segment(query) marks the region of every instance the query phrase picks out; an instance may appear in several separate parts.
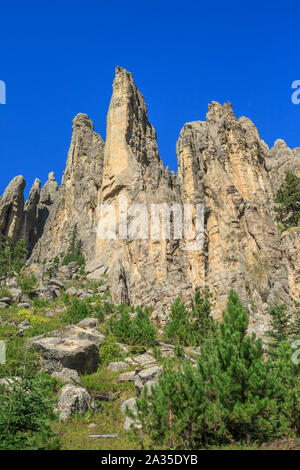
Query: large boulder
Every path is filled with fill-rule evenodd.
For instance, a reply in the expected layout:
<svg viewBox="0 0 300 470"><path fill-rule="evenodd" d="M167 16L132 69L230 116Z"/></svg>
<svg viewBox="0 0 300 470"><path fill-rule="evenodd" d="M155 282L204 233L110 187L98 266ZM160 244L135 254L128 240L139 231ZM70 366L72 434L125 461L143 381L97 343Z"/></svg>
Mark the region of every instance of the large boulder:
<svg viewBox="0 0 300 470"><path fill-rule="evenodd" d="M77 323L76 326L81 328L96 329L99 327L99 322L96 318L92 318L88 317L89 318L86 318Z"/></svg>
<svg viewBox="0 0 300 470"><path fill-rule="evenodd" d="M60 421L64 421L70 417L74 412L82 413L86 412L90 407L93 407L93 401L89 394L87 390L81 387L68 384L59 390L58 398L57 409L60 413Z"/></svg>
<svg viewBox="0 0 300 470"><path fill-rule="evenodd" d="M156 366L141 371L136 375L134 383L137 390L141 392L146 384L148 384L148 393L151 389L151 386L156 386L157 384L158 379L162 374L162 368L158 366Z"/></svg>
<svg viewBox="0 0 300 470"><path fill-rule="evenodd" d="M41 353L43 366L49 373L59 371L63 368L73 369L82 374L91 374L97 370L99 363L99 347L94 343L86 339L79 339L59 337L51 337L47 338L43 338L33 341L33 345L36 350Z"/></svg>
<svg viewBox="0 0 300 470"><path fill-rule="evenodd" d="M126 414L127 410L132 412L135 417L137 415L136 402L136 397L134 397L128 399L122 403L121 408L122 413ZM138 429L141 428L141 425L133 419L127 416L126 416L123 427L126 431L127 430L134 428Z"/></svg>
<svg viewBox="0 0 300 470"><path fill-rule="evenodd" d="M80 383L80 377L77 371L73 369L64 368L59 371L54 372L50 375L55 378L64 383Z"/></svg>
<svg viewBox="0 0 300 470"><path fill-rule="evenodd" d="M73 325L69 325L63 330L56 330L50 333L50 336L64 338L69 339L75 341L86 340L91 342L98 347L105 337L104 335L94 329L88 328L81 328L77 326Z"/></svg>

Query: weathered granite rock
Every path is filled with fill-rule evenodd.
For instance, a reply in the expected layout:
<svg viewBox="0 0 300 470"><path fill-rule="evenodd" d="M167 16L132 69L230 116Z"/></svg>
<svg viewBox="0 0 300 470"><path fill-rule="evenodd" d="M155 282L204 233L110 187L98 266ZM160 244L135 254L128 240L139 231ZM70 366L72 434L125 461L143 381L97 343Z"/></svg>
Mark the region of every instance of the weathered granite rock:
<svg viewBox="0 0 300 470"><path fill-rule="evenodd" d="M121 411L125 414L127 410L127 409L133 413L135 417L137 413L136 404L136 397L134 397L128 399L122 403L121 407ZM127 430L134 428L138 429L141 428L141 425L130 417L126 416L123 427L126 431Z"/></svg>
<svg viewBox="0 0 300 470"><path fill-rule="evenodd" d="M144 204L150 212L152 203L172 204L180 201L179 189L176 183L176 179L163 165L158 152L155 130L148 120L146 104L130 73L117 66L107 121L107 137L105 145L101 204L110 204L119 213L119 204L126 200L127 208L133 204ZM171 302L171 298L179 294L186 298L186 291L190 288L184 280L185 274L176 264L179 254L178 243L162 239L153 240L143 239L125 239L122 234L116 239L105 239L99 229L97 238L95 256L104 258L106 264L110 267L109 272L108 286L115 303L152 304L162 312ZM128 231L132 234L138 232L133 219L134 213L128 215L130 220ZM118 223L118 229L125 228L122 218ZM185 254L179 253L183 259Z"/></svg>
<svg viewBox="0 0 300 470"><path fill-rule="evenodd" d="M139 372L136 377L134 383L137 390L142 391L147 382L149 385L149 389L151 388L149 383L150 381L153 385L157 384L156 382L158 379L161 374L162 376L162 368L158 366L156 366L144 370Z"/></svg>
<svg viewBox="0 0 300 470"><path fill-rule="evenodd" d="M281 236L274 221L273 200L287 170L300 175L300 148L289 149L283 140L277 140L271 150L261 138L254 124L244 117L237 119L230 104L210 103L205 121L192 121L183 126L177 144L178 173L174 174L164 167L159 155L155 130L148 120L146 104L130 73L117 66L113 87L113 92L107 118L107 139L105 145L101 137L94 132L93 125L87 115L79 114L74 118L72 139L62 183L59 188L51 172L48 181L41 191L38 203L38 182L34 184L25 209L25 230L23 226L23 196L24 180L21 176L14 179L0 199L0 232L15 237L22 227L26 234L26 243L30 252L35 237L39 238L34 247L30 262L53 258L67 249L76 223L87 261L87 274L90 279L98 279L108 274L107 286L114 302L153 306L154 314L164 320L175 298L179 296L189 305L196 289L208 285L218 299L213 315L220 319L230 289L234 288L239 294L250 313L250 328L262 336L268 325L265 302L297 300L299 295L299 270L297 254L299 250L299 231L295 230ZM129 225L125 226L123 216L132 204L143 204L151 212L152 205L161 203L169 210L175 204L204 204L204 226L191 236L189 240L158 237L154 240L152 230L162 225L157 218L153 228L149 220L140 218L141 227L149 226L144 238L138 238L138 207L131 208L128 215ZM113 209L107 220L116 223L117 236L111 239L103 237L103 226L98 209L107 203ZM78 277L79 273L70 265L59 268L55 278L64 279ZM203 246L195 251L185 249L200 236L205 237ZM170 226L172 234L175 217L181 217L173 211ZM36 229L30 224L37 210ZM173 354L169 349L165 355ZM82 293L81 298L89 294Z"/></svg>
<svg viewBox="0 0 300 470"><path fill-rule="evenodd" d="M266 158L266 165L270 175L274 190L276 192L284 180L286 172L291 172L295 173L300 178L300 148L290 149L285 142L281 139L277 139L274 144Z"/></svg>
<svg viewBox="0 0 300 470"><path fill-rule="evenodd" d="M125 362L119 361L117 362L112 362L108 364L107 369L115 372L125 370L129 368L129 365Z"/></svg>
<svg viewBox="0 0 300 470"><path fill-rule="evenodd" d="M21 236L24 222L24 196L25 180L23 176L16 176L9 184L4 193L0 198L0 234L11 238L16 241Z"/></svg>
<svg viewBox="0 0 300 470"><path fill-rule="evenodd" d="M76 326L81 328L96 329L99 327L99 321L95 318L85 318L76 324Z"/></svg>
<svg viewBox="0 0 300 470"><path fill-rule="evenodd" d="M133 381L134 382L136 374L135 370L130 372L127 372L123 373L118 376L118 381L121 382Z"/></svg>
<svg viewBox="0 0 300 470"><path fill-rule="evenodd" d="M50 375L55 378L59 380L64 383L80 383L80 377L77 371L73 369L64 368L59 371L54 372Z"/></svg>
<svg viewBox="0 0 300 470"><path fill-rule="evenodd" d="M95 346L99 347L100 343L105 339L105 336L101 333L97 331L93 328L81 328L76 325L70 325L62 330L56 330L50 333L50 336L62 338L67 339L74 341L86 340L93 343Z"/></svg>
<svg viewBox="0 0 300 470"><path fill-rule="evenodd" d="M73 132L65 170L61 185L58 190L50 212L47 217L43 231L43 235L36 245L32 255L32 260L43 259L52 259L61 252L66 252L71 240L72 233L77 223L78 237L82 242L83 252L89 260L94 250L96 233L96 220L102 180L103 154L104 142L100 135L95 133L92 122L86 114L78 114L73 121Z"/></svg>
<svg viewBox="0 0 300 470"><path fill-rule="evenodd" d="M287 271L288 282L289 288L289 293L294 300L299 299L300 293L300 231L300 227L295 227L281 234L281 243L283 251L283 255L285 264Z"/></svg>
<svg viewBox="0 0 300 470"><path fill-rule="evenodd" d="M91 341L84 339L72 339L60 337L51 337L35 340L33 341L33 345L36 350L41 353L44 368L50 373L60 371L64 368L73 369L82 374L89 374L94 372L97 370L99 362L99 348Z"/></svg>
<svg viewBox="0 0 300 470"><path fill-rule="evenodd" d="M102 259L94 259L88 263L85 268L85 271L87 275L87 279L92 280L98 280L102 278L107 272L108 268L104 263Z"/></svg>
<svg viewBox="0 0 300 470"><path fill-rule="evenodd" d="M82 413L86 412L89 408L93 407L93 401L89 394L87 390L81 387L69 384L68 384L61 388L58 394L58 398L57 409L60 413L60 421L64 421L70 417L74 412Z"/></svg>
<svg viewBox="0 0 300 470"><path fill-rule="evenodd" d="M29 196L24 208L24 224L23 235L26 244L27 256L30 257L32 251L37 241L39 236L38 231L38 206L40 198L40 190L41 184L40 180L36 179L30 191Z"/></svg>

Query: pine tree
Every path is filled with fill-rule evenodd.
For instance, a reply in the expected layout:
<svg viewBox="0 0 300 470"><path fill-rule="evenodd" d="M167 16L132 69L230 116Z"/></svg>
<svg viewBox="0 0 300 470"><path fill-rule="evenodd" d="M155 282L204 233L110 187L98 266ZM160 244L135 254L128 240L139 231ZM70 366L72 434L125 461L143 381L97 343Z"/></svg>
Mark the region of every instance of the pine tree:
<svg viewBox="0 0 300 470"><path fill-rule="evenodd" d="M204 289L201 291L197 291L195 295L193 304L191 310L188 310L185 304L178 297L172 306L170 317L165 326L165 334L167 339L175 343L185 346L198 346L202 344L205 338L213 336L216 326L211 314L213 302L213 296L208 289Z"/></svg>
<svg viewBox="0 0 300 470"><path fill-rule="evenodd" d="M271 317L270 326L270 330L266 331L266 335L269 339L268 345L269 353L275 355L280 343L291 340L293 335L294 329L293 318L293 314L288 310L287 305L283 304L275 304L270 308L268 312Z"/></svg>
<svg viewBox="0 0 300 470"><path fill-rule="evenodd" d="M274 200L278 205L275 209L278 215L277 215L276 219L280 224L282 230L297 226L299 224L300 216L300 178L294 174L289 172L286 175L284 182L279 189Z"/></svg>
<svg viewBox="0 0 300 470"><path fill-rule="evenodd" d="M67 265L71 262L75 262L80 266L84 265L85 263L85 259L82 253L82 241L79 239L78 241L78 226L76 223L75 225L72 232L71 241L66 255L63 260L63 265Z"/></svg>
<svg viewBox="0 0 300 470"><path fill-rule="evenodd" d="M24 265L26 256L25 244L23 240L13 241L11 238L2 236L0 240L0 281L4 281L11 275L15 273L19 273Z"/></svg>
<svg viewBox="0 0 300 470"><path fill-rule="evenodd" d="M194 299L192 311L193 323L192 329L195 333L196 337L195 341L198 345L202 343L204 339L209 336L214 334L216 327L215 323L211 314L213 303L213 294L206 288L201 291L197 291Z"/></svg>
<svg viewBox="0 0 300 470"><path fill-rule="evenodd" d="M142 424L142 433L148 433L155 444L178 448L196 448L207 445L219 445L225 443L263 441L282 437L293 433L299 421L299 407L297 403L297 390L291 357L284 350L277 361L265 358L265 353L261 340L247 334L248 324L248 314L236 293L231 290L223 317L223 321L214 337L206 338L200 348L199 360L195 369L186 362L182 370L167 366L157 386L149 397L145 389L137 401L137 418ZM288 367L283 366L288 361ZM291 391L286 393L289 386Z"/></svg>

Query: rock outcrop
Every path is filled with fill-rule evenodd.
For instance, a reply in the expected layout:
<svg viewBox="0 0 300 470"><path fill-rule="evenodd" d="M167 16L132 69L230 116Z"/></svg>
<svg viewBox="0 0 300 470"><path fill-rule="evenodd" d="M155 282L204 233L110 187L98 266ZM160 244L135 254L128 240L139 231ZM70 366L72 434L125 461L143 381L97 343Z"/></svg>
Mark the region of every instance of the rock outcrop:
<svg viewBox="0 0 300 470"><path fill-rule="evenodd" d="M276 226L273 208L274 196L288 170L300 175L300 148L289 149L283 140L277 140L271 150L261 138L254 124L244 117L237 119L230 104L210 103L205 122L195 121L183 125L177 144L178 174L174 173L165 168L159 155L155 130L148 120L146 104L130 73L117 66L107 120L106 143L94 130L93 124L86 114L78 114L73 121L73 134L61 186L56 183L53 173L49 174L49 180L41 190L39 180L34 183L25 207L23 198L24 178L19 176L12 181L0 199L0 232L15 239L23 232L30 258L29 265L42 259L51 260L68 248L73 230L76 225L87 262L87 273L90 279L108 275L108 286L115 303L151 304L156 314L163 318L178 295L189 304L196 289L205 285L210 287L217 299L214 315L219 318L231 288L235 288L250 311L250 327L263 335L268 319L266 312L267 304L277 300L289 302L298 298L300 290L298 253L300 245L300 234L297 228L281 235ZM176 222L184 223L185 207L193 207L191 216L192 230L188 237L178 237ZM197 224L195 206L204 207L203 226ZM169 233L163 233L162 214L155 213L158 203L170 224L163 228ZM192 242L203 241L196 250L189 249Z"/></svg>
<svg viewBox="0 0 300 470"><path fill-rule="evenodd" d="M28 257L30 256L33 249L37 241L39 236L38 231L38 206L40 199L40 190L41 184L40 180L36 179L30 191L28 199L26 202L24 210L24 238L26 242L26 248Z"/></svg>
<svg viewBox="0 0 300 470"><path fill-rule="evenodd" d="M88 259L92 257L95 244L96 228L95 230L96 216L100 199L100 192L102 180L103 154L104 142L100 135L95 133L91 120L84 114L78 114L73 121L73 132L65 170L61 185L58 190L51 174L48 182L42 190L40 203L44 206L39 208L40 218L38 222L39 227L43 226L42 235L35 247L31 258L34 262L40 259L52 259L57 255L67 250L75 225L77 225L78 237L82 242L84 251ZM50 212L46 214L44 227L42 212L46 211L49 204L53 205Z"/></svg>
<svg viewBox="0 0 300 470"><path fill-rule="evenodd" d="M109 267L109 285L115 302L131 302L135 304L155 303L161 314L170 304L171 300L178 295L185 296L187 290L191 296L191 286L187 280L184 268L184 253L178 251L179 242L160 238L151 240L150 233L151 229L149 216L152 204L167 204L180 203L180 189L177 184L176 176L170 174L168 168L164 168L158 152L155 130L148 120L146 105L129 72L117 66L112 96L107 119L107 137L105 145L101 204L109 205L115 209L117 233L115 239L98 236L96 244L96 257L102 256ZM146 219L142 217L138 224L139 212L142 205L147 209ZM139 234L141 227L145 232ZM128 216L128 227L125 220Z"/></svg>
<svg viewBox="0 0 300 470"><path fill-rule="evenodd" d="M9 184L4 193L0 198L0 234L11 238L16 241L22 234L24 219L24 197L25 179L21 176L16 176Z"/></svg>

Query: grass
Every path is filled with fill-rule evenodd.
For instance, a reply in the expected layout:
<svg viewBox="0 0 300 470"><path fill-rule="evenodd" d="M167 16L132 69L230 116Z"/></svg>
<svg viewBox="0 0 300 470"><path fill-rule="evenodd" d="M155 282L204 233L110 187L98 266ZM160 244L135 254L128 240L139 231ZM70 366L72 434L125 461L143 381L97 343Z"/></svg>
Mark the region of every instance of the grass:
<svg viewBox="0 0 300 470"><path fill-rule="evenodd" d="M130 432L124 430L123 427L125 416L120 409L121 399L113 402L104 402L102 411L93 415L89 413L83 416L75 417L68 422L61 424L56 423L54 426L54 431L60 434L62 445L62 450L137 450L141 448L138 442L132 439ZM116 438L90 438L88 434L110 434L115 433L120 435ZM125 392L122 397L123 401L131 396ZM89 423L93 423L97 426L91 428L88 427Z"/></svg>
<svg viewBox="0 0 300 470"><path fill-rule="evenodd" d="M123 427L125 416L121 411L121 404L127 399L135 396L135 390L133 382L118 383L117 378L120 373L110 371L101 366L96 373L80 377L83 386L94 392L113 393L119 391L122 393L116 400L107 402L103 401L100 403L100 411L94 413L89 411L83 415L76 415L64 423L55 423L54 428L55 432L60 433L62 444L62 449L67 450L129 450L140 449L140 445L137 441L132 439L132 433L124 430ZM115 433L120 435L116 438L90 438L88 434L110 434ZM90 423L95 423L95 427L89 428Z"/></svg>

